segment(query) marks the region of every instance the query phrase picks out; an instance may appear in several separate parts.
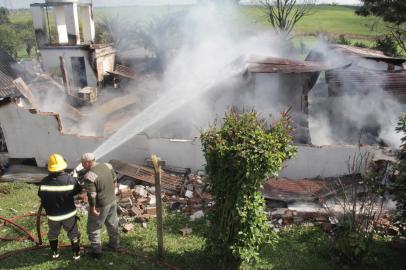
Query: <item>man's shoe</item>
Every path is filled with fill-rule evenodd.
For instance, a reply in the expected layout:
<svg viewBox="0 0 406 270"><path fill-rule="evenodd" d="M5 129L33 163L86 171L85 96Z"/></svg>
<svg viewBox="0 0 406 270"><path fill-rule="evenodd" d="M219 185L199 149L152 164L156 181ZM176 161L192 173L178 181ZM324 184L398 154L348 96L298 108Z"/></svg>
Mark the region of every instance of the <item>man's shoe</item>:
<svg viewBox="0 0 406 270"><path fill-rule="evenodd" d="M74 260L78 260L80 257L80 239L75 239L71 241L71 245L73 253L73 258Z"/></svg>
<svg viewBox="0 0 406 270"><path fill-rule="evenodd" d="M59 258L58 245L58 240L51 240L49 241L52 253L52 259L56 259Z"/></svg>
<svg viewBox="0 0 406 270"><path fill-rule="evenodd" d="M107 244L107 248L113 251L116 251L120 248L118 246L114 246L110 244Z"/></svg>
<svg viewBox="0 0 406 270"><path fill-rule="evenodd" d="M101 259L102 257L102 253L89 252L88 255L92 258L97 259Z"/></svg>
<svg viewBox="0 0 406 270"><path fill-rule="evenodd" d="M80 253L78 252L73 254L73 259L76 260L80 259Z"/></svg>

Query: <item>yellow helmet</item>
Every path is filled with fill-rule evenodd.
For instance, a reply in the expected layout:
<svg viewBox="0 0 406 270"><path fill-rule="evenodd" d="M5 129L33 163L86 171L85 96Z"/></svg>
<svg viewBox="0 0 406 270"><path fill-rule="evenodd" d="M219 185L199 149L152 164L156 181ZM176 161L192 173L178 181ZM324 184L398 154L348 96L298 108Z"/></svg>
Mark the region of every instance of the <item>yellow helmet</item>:
<svg viewBox="0 0 406 270"><path fill-rule="evenodd" d="M57 154L51 154L48 161L48 171L51 172L57 172L62 171L67 168L67 164L63 157L61 155Z"/></svg>

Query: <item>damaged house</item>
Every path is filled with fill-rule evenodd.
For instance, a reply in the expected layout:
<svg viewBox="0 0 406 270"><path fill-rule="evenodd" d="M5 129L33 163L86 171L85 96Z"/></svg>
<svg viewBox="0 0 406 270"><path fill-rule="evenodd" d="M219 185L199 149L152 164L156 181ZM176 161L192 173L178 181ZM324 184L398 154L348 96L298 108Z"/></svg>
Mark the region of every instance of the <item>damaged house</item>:
<svg viewBox="0 0 406 270"><path fill-rule="evenodd" d="M404 66L406 59L386 56L381 51L345 45L329 45L324 47L317 47L308 54L307 60L320 62L325 64L340 65L341 67L332 69L325 72L322 95L315 96L312 109L316 118L329 128L323 135L330 138L330 144L334 142L342 144L377 144L396 148L400 143L399 137L393 138L394 125L405 108L406 74ZM321 115L325 115L327 117L322 120Z"/></svg>
<svg viewBox="0 0 406 270"><path fill-rule="evenodd" d="M97 88L103 85L106 73L114 70L115 58L115 51L109 44L94 44L95 34L95 26L93 14L92 4L78 4L78 0L66 1L62 0L58 1L53 0L42 3L31 4L31 8L34 28L40 54L44 71L52 76L58 77L62 77L67 94L87 102L94 102L97 97ZM47 27L47 19L52 10L55 19L56 35L56 40L52 40Z"/></svg>
<svg viewBox="0 0 406 270"><path fill-rule="evenodd" d="M106 87L106 76L115 75L137 80L133 71L125 67L115 65L115 49L106 44L94 44L95 26L91 4L79 4L77 0L55 0L31 5L32 16L40 54L42 67L45 73L27 82L8 80L7 85L13 89L13 96L1 89L0 122L3 131L9 157L16 159L32 158L38 166L44 166L49 155L55 152L63 154L71 167L75 167L82 152L93 151L106 141L142 110L144 101L141 96L116 89ZM281 177L292 179L307 179L334 177L348 174L348 157L360 152L374 151L379 147L365 145L360 148L356 143L325 146L313 146L312 130L309 126L309 116L312 106L312 101L309 97L318 80L320 73L330 74L339 67L344 70L346 63L332 64L314 59L307 61L300 61L271 57L253 58L239 65L244 67L236 81L241 84L233 91L213 91L208 94L214 112L223 95L231 95L231 103L225 104L257 109L265 115L279 112L289 108L297 130L295 137L298 149L296 157L287 162L281 173ZM205 163L196 129L186 135L167 132L155 128L144 130L118 146L102 157L102 161L117 160L140 164L144 164L151 154L157 154L171 166L189 168L194 171L202 169ZM54 15L58 39L52 40L47 28L49 13ZM171 131L186 122L187 110L180 119L166 124L166 131Z"/></svg>

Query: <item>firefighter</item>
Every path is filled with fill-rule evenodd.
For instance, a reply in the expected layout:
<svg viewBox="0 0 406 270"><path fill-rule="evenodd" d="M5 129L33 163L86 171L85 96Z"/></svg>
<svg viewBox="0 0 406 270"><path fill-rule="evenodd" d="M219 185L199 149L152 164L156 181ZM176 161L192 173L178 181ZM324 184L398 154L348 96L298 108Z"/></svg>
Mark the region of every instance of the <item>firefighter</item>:
<svg viewBox="0 0 406 270"><path fill-rule="evenodd" d="M56 260L59 256L58 247L58 237L62 226L66 232L71 242L74 260L78 260L80 257L80 233L78 229L77 222L78 218L76 214L76 207L74 203L74 195L80 193L81 187L75 178L64 171L67 167L67 163L61 155L57 154L52 154L49 158L47 166L49 173L50 174L41 181L38 193L47 216L49 229L48 233L48 237L52 253L52 258Z"/></svg>
<svg viewBox="0 0 406 270"><path fill-rule="evenodd" d="M82 167L87 171L84 177L85 187L88 195L89 207L87 230L88 236L91 246L90 256L97 259L101 258L102 252L100 233L103 225L106 225L107 230L109 237L109 241L108 245L111 249L116 250L119 244L119 228L117 212L117 205L115 192L115 188L117 177L112 165L108 163L97 163L93 153L84 153L81 158Z"/></svg>

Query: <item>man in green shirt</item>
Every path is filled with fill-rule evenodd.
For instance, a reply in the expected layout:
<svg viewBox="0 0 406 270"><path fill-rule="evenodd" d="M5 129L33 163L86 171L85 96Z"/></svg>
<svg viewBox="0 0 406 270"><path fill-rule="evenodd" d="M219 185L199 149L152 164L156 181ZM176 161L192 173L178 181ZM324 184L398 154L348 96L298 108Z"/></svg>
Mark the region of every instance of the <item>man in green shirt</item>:
<svg viewBox="0 0 406 270"><path fill-rule="evenodd" d="M117 177L110 163L96 163L95 157L93 153L84 153L81 158L82 167L87 171L84 177L85 187L87 192L89 204L89 210L87 228L88 237L91 244L91 251L89 254L93 257L98 259L101 258L102 251L100 234L103 224L105 224L109 235L109 242L108 246L114 250L118 248L119 242L119 228L117 212L117 205L115 193L115 188Z"/></svg>

